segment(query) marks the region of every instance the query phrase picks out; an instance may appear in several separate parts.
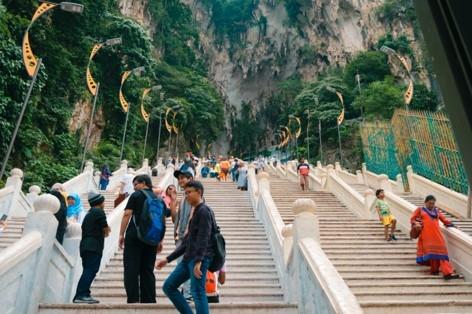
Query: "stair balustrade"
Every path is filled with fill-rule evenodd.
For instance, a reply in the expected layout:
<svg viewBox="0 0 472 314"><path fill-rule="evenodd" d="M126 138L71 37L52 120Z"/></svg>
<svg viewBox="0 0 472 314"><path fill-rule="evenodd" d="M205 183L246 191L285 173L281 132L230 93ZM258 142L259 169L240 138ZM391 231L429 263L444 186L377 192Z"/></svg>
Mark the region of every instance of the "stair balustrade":
<svg viewBox="0 0 472 314"><path fill-rule="evenodd" d="M351 314L362 313L359 303L322 250L319 243L319 227L314 213L315 205L312 200L300 199L295 202L292 208L295 218L293 225L285 225L270 192L269 174L262 172L258 174L256 180L254 171L248 171L248 190L253 191L257 190L259 194L250 193L253 203L258 204L255 208L257 218L261 220L268 236L275 259L286 301L298 304L300 313L347 313ZM273 172L280 174L271 164L268 169Z"/></svg>
<svg viewBox="0 0 472 314"><path fill-rule="evenodd" d="M472 214L468 202L468 196L455 191L414 173L412 166L407 166L407 174L410 190L413 194L424 195L433 194L437 199L437 206L459 217L466 218L472 218Z"/></svg>
<svg viewBox="0 0 472 314"><path fill-rule="evenodd" d="M23 171L17 168L11 169L10 175L7 179L4 189L0 189L0 213L6 214L9 217L26 217L28 213L32 211L32 204L28 200L22 191L23 177Z"/></svg>
<svg viewBox="0 0 472 314"><path fill-rule="evenodd" d="M365 180L366 185L376 189L380 188L384 189L385 195L385 200L390 204L392 213L396 218L398 228L407 233L409 232L411 225L409 219L418 206L406 200L399 195L399 192L403 186L401 181L396 181L391 180L385 175L378 175L366 170L365 165L363 165L362 173ZM447 242L449 257L455 267L468 281L472 281L472 237L459 229L451 228L446 228L442 226L441 230ZM367 213L374 218L376 217L374 205L376 200L372 190L368 190L362 195L349 186L346 182L342 182L343 184L328 186L327 190L337 196L343 203L351 208L361 217L368 218ZM452 203L450 201L454 194L461 194L450 190L413 173L411 167L409 167L409 175L410 189L423 192L422 195L429 194L438 195L438 206ZM362 216L358 214L359 204L353 206L352 199L358 199L364 203L364 211L366 216ZM328 184L337 181L335 176L329 176ZM467 203L466 197L462 197L462 204ZM340 192L341 186L348 187L343 189L344 191ZM461 198L455 197L456 202ZM351 197L347 196L350 192ZM441 198L441 205L439 202Z"/></svg>

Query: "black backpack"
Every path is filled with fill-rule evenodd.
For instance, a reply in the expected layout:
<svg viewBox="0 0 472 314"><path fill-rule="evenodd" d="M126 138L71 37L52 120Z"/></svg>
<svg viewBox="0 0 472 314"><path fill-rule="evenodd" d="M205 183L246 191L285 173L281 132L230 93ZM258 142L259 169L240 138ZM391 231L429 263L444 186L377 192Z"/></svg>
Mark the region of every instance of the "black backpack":
<svg viewBox="0 0 472 314"><path fill-rule="evenodd" d="M211 213L213 225L213 231L210 240L213 248L214 256L212 261L208 268L209 271L212 272L218 271L224 266L225 262L226 255L225 244L225 240L222 234L221 234L219 226L216 224L216 220L213 212L211 209Z"/></svg>

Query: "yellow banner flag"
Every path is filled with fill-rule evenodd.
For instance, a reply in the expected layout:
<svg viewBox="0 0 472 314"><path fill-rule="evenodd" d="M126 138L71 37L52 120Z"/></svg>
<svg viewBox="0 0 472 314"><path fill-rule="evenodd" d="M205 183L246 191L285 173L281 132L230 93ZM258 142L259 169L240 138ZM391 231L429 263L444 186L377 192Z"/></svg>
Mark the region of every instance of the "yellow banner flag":
<svg viewBox="0 0 472 314"><path fill-rule="evenodd" d="M342 123L344 120L345 111L344 108L343 108L340 114L337 119L337 125L343 124Z"/></svg>

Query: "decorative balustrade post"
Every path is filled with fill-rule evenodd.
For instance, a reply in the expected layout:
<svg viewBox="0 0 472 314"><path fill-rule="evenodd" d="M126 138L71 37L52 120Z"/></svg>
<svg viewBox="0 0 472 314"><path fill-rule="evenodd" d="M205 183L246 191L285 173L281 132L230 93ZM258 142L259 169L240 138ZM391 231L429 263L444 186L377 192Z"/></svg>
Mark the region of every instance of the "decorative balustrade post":
<svg viewBox="0 0 472 314"><path fill-rule="evenodd" d="M403 183L403 179L401 174L397 174L396 179L397 187L397 191L395 192L401 193L405 192L404 186Z"/></svg>
<svg viewBox="0 0 472 314"><path fill-rule="evenodd" d="M261 200L259 199L266 193L271 194L269 178L270 178L269 174L265 172L259 172L256 177L257 183L257 188L254 192L255 194L254 196L257 201L256 202L256 209L255 213L258 220L262 220L262 214L261 210L258 206Z"/></svg>
<svg viewBox="0 0 472 314"><path fill-rule="evenodd" d="M94 164L91 160L87 161L83 171L83 173L88 172L93 174L93 170Z"/></svg>
<svg viewBox="0 0 472 314"><path fill-rule="evenodd" d="M289 225L285 225L283 229L282 230L282 236L284 237L283 244L284 262L286 267L287 266L291 257L293 246L293 226L294 225L290 224Z"/></svg>
<svg viewBox="0 0 472 314"><path fill-rule="evenodd" d="M361 170L356 170L356 176L358 185L359 184L365 184L363 174Z"/></svg>
<svg viewBox="0 0 472 314"><path fill-rule="evenodd" d="M335 169L337 172L342 170L342 168L340 162L335 162Z"/></svg>
<svg viewBox="0 0 472 314"><path fill-rule="evenodd" d="M100 171L95 171L94 176L94 180L97 186L99 185L99 184L101 173Z"/></svg>
<svg viewBox="0 0 472 314"><path fill-rule="evenodd" d="M37 313L39 302L42 302L47 290L47 281L55 278L48 278L48 272L57 230L58 223L54 215L59 210L60 206L59 200L54 196L50 194L42 194L34 202L35 212L30 213L27 218L24 229L23 235L36 231L40 232L42 236L42 244L36 256L36 260L35 267L29 280L31 281L31 290L21 292L27 294L27 297L18 297L18 299L30 300L26 313Z"/></svg>
<svg viewBox="0 0 472 314"><path fill-rule="evenodd" d="M288 286L287 290L289 302L299 302L304 292L303 285L306 283L303 283L300 277L302 264L303 265L303 257L299 247L302 240L306 238L311 238L319 243L319 228L317 220L314 214L316 206L314 201L309 199L297 199L292 206L292 210L295 216L293 224L294 225L283 228L284 242L284 254L286 254L286 272L287 276L285 281ZM292 249L287 254L285 251L290 248Z"/></svg>
<svg viewBox="0 0 472 314"><path fill-rule="evenodd" d="M15 168L13 169L12 169L10 173L10 177L8 177L5 186L8 187L14 187L12 188L16 191L21 191L23 180L23 172L21 169Z"/></svg>
<svg viewBox="0 0 472 314"><path fill-rule="evenodd" d="M126 171L128 167L128 162L127 160L123 160L122 162L121 160L120 169L121 169Z"/></svg>
<svg viewBox="0 0 472 314"><path fill-rule="evenodd" d="M378 188L382 189L385 191L392 192L392 186L387 175L383 174L380 174L378 177Z"/></svg>
<svg viewBox="0 0 472 314"><path fill-rule="evenodd" d="M411 165L408 165L407 168L407 177L409 189L409 192L415 193L416 189L415 188L417 187L415 187L413 175L414 173L413 169Z"/></svg>
<svg viewBox="0 0 472 314"><path fill-rule="evenodd" d="M13 168L10 172L10 176L7 178L6 182L5 187L9 187L13 189L13 193L11 197L10 201L7 206L4 210L6 214L10 217L25 217L26 213L21 209L20 202L21 192L22 194L23 175L24 175L22 170L17 168Z"/></svg>
<svg viewBox="0 0 472 314"><path fill-rule="evenodd" d="M376 201L376 197L374 191L371 189L366 189L368 190L364 191L364 200L366 212L369 212L373 218L374 216L375 218L375 212L372 211L372 208L374 204Z"/></svg>
<svg viewBox="0 0 472 314"><path fill-rule="evenodd" d="M28 201L31 205L35 203L34 202L37 198L41 192L41 188L40 187L36 185L31 185L29 189L29 193L26 196L26 197Z"/></svg>

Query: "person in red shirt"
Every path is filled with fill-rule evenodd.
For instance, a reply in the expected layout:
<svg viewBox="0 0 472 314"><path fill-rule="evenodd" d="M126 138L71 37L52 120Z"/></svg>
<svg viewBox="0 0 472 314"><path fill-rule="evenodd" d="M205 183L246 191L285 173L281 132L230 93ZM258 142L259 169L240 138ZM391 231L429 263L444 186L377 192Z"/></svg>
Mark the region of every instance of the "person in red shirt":
<svg viewBox="0 0 472 314"><path fill-rule="evenodd" d="M300 162L297 168L297 171L299 175L300 180L300 184L303 191L309 187L308 179L310 168L309 164L305 162L305 159L301 157Z"/></svg>

